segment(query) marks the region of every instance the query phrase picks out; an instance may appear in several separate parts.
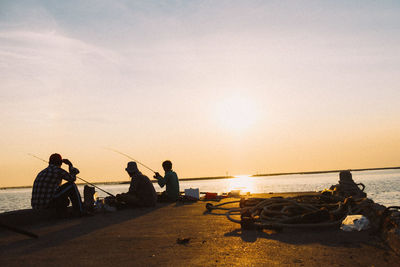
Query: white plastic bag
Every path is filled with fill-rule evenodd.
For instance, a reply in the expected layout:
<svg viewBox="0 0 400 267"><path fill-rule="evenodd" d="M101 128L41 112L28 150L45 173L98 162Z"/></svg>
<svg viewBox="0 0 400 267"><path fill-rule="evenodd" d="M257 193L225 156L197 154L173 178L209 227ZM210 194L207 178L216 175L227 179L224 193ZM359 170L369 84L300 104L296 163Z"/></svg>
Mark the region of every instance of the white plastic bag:
<svg viewBox="0 0 400 267"><path fill-rule="evenodd" d="M369 221L365 216L361 215L348 215L342 222L342 224L340 228L341 229L344 231L355 231L355 230L359 231L368 229L370 225Z"/></svg>

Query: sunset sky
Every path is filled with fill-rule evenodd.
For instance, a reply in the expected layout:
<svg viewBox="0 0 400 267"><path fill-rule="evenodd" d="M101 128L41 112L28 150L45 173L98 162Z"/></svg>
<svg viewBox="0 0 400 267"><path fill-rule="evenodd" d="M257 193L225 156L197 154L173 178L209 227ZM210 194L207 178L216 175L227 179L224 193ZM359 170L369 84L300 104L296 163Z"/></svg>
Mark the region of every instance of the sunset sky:
<svg viewBox="0 0 400 267"><path fill-rule="evenodd" d="M27 154L31 153L47 160L50 154L57 152L69 159L81 170L80 177L93 182L129 180L124 169L129 159L104 148L109 147L125 153L160 172L162 160L170 159L179 177L194 177L337 169L400 166L400 1L111 1L13 1L1 0L0 5L0 187L31 185L37 173L47 165ZM151 172L139 167L150 177Z"/></svg>

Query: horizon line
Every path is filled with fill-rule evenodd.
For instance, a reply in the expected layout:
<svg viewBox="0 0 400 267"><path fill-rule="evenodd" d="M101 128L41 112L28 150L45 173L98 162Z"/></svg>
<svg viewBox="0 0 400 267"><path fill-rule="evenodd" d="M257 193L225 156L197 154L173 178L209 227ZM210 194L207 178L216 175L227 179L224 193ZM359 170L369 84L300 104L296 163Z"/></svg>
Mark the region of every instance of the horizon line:
<svg viewBox="0 0 400 267"><path fill-rule="evenodd" d="M400 166L396 167L388 167L370 168L348 169L331 170L319 171L311 171L289 172L282 172L276 173L258 174L248 175L248 177L256 177L254 178L269 176L295 175L298 174L304 175L305 174L315 174L332 173L344 171L366 171L381 170L400 169ZM212 180L225 179L236 178L240 175L224 175L226 176L203 177L181 178L179 178L179 181L208 180ZM131 181L113 181L111 182L90 182L93 184L129 184ZM14 189L31 188L33 185L20 186L0 187L0 190L10 189ZM154 179L150 179L151 183L155 183L158 181ZM78 185L84 185L88 183L75 183Z"/></svg>

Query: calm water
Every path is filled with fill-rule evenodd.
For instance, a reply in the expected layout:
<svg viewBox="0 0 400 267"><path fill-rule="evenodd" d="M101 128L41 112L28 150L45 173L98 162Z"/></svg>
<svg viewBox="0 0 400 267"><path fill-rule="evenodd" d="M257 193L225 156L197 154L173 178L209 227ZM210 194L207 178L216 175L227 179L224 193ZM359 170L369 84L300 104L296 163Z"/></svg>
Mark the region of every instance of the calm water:
<svg viewBox="0 0 400 267"><path fill-rule="evenodd" d="M240 177L228 179L193 181L180 182L181 191L187 188L199 188L201 192L216 192L221 193L239 189L243 192L259 193L272 192L291 192L314 191L320 191L333 185L338 183L338 173L330 173L326 174L272 176L264 177ZM353 172L353 178L356 183L363 183L366 187L365 191L369 197L376 202L386 206L390 206L395 205L400 206L400 170L386 170L384 171L373 171ZM30 208L31 188L25 188L23 189L10 189L0 190L0 212ZM128 190L129 185L104 185L98 184L99 187L113 194L124 192ZM97 190L98 197L103 197L107 196L104 192ZM154 184L157 192L164 191L156 184ZM84 186L78 186L82 193L83 187Z"/></svg>

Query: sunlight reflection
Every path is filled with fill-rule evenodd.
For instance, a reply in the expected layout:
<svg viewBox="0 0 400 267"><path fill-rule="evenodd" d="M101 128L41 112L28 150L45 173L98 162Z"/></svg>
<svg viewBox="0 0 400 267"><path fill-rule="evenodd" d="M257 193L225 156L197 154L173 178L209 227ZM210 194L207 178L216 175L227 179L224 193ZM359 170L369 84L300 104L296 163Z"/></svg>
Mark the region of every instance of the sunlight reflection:
<svg viewBox="0 0 400 267"><path fill-rule="evenodd" d="M255 191L253 178L248 175L238 175L231 179L229 181L229 187L230 191L235 190L239 190L242 192L240 193L253 192Z"/></svg>

